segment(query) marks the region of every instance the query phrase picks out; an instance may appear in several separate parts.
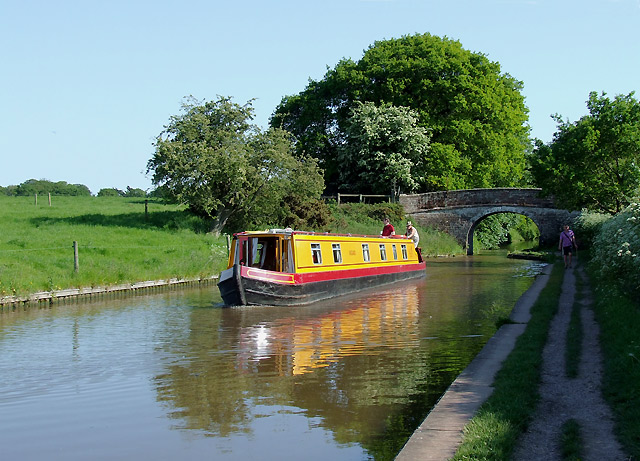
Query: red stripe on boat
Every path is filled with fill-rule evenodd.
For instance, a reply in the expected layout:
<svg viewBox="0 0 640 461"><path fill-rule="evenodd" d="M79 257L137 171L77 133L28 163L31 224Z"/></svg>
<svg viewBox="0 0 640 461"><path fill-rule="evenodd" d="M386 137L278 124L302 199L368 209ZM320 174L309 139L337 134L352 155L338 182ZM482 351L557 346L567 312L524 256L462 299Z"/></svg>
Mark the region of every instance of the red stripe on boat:
<svg viewBox="0 0 640 461"><path fill-rule="evenodd" d="M241 266L241 273L242 277L266 281L281 284L301 284L325 281L364 277L405 272L413 272L427 269L425 262L407 265L393 265L354 269L316 272L312 273L301 273L293 274L276 272Z"/></svg>

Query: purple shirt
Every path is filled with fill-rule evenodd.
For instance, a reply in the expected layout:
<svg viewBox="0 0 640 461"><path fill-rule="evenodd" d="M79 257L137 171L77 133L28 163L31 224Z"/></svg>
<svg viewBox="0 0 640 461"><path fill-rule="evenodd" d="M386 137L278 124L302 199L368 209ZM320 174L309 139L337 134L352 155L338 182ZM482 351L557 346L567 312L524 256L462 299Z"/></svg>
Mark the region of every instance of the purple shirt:
<svg viewBox="0 0 640 461"><path fill-rule="evenodd" d="M574 234L572 230L567 230L569 231L563 231L560 236L561 243L562 247L567 247L572 246Z"/></svg>

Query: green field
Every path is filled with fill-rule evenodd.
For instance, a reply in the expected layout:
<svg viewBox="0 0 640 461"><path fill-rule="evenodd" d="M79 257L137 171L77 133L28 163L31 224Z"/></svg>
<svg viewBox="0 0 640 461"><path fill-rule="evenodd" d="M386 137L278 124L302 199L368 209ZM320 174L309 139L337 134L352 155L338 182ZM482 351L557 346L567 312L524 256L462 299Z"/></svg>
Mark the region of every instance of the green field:
<svg viewBox="0 0 640 461"><path fill-rule="evenodd" d="M38 197L37 205L34 197L0 197L0 296L17 295L68 288L103 286L128 282L174 278L206 277L218 274L226 264L226 238L207 234L204 222L184 212L184 207L164 204L150 198L145 214L145 200L137 198L107 197L52 197L50 206L47 197ZM73 241L78 241L79 255L79 271L74 270Z"/></svg>

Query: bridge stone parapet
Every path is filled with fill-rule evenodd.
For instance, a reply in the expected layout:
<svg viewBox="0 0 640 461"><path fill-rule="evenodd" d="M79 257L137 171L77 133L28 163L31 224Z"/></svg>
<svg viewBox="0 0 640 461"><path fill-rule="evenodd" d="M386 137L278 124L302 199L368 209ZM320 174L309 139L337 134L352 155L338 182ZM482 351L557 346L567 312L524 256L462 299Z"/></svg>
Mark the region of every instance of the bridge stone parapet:
<svg viewBox="0 0 640 461"><path fill-rule="evenodd" d="M558 237L563 224L572 222L577 213L557 208L553 198L541 197L541 189L507 188L497 188L493 189L477 189L431 192L422 194L400 196L400 202L404 208L405 214L422 226L432 227L451 234L467 250L467 254L473 254L473 233L478 224L488 216L499 213L513 213L525 215L535 223L540 231L540 243L544 245L553 244Z"/></svg>
<svg viewBox="0 0 640 461"><path fill-rule="evenodd" d="M476 189L441 191L410 195L402 195L400 199L406 213L412 213L419 210L449 208L490 205L497 205L530 206L548 208L556 208L554 198L541 196L541 189L535 188L493 188L491 189Z"/></svg>

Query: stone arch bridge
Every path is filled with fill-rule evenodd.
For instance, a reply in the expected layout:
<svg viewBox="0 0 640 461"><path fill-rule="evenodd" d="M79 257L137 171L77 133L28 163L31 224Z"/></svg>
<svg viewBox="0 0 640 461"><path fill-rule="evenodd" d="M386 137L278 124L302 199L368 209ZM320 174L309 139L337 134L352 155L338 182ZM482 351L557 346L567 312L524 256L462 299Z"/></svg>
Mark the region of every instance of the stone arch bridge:
<svg viewBox="0 0 640 461"><path fill-rule="evenodd" d="M525 188L493 188L491 189L478 189L443 191L411 195L401 195L399 200L408 216L422 226L434 227L455 237L469 255L473 254L473 233L479 222L488 216L499 213L514 213L528 216L539 227L541 244L554 244L557 240L563 224L572 222L578 213L558 208L553 199L541 197L541 189Z"/></svg>

